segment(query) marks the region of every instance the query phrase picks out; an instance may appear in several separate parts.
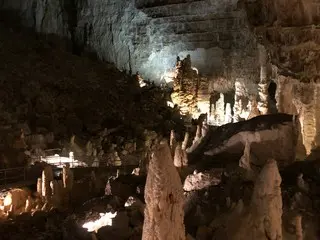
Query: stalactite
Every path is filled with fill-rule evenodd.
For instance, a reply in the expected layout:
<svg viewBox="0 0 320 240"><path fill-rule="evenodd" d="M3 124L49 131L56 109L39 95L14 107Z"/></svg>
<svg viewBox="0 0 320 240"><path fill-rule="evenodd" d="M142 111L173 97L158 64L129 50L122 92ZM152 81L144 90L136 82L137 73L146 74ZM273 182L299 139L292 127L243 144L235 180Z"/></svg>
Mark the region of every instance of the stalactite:
<svg viewBox="0 0 320 240"><path fill-rule="evenodd" d="M152 156L149 167L145 189L145 200L146 204L142 238L144 240L185 240L184 213L183 209L184 199L181 181L177 171L173 164L170 149L166 143L162 143L157 147Z"/></svg>

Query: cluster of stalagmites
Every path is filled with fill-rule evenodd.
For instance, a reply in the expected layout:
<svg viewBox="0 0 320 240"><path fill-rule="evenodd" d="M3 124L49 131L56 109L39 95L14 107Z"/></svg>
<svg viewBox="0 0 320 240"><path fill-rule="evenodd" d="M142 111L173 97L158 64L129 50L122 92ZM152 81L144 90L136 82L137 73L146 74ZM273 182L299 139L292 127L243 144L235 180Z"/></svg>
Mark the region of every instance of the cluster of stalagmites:
<svg viewBox="0 0 320 240"><path fill-rule="evenodd" d="M70 196L73 186L73 173L68 166L63 167L62 180L54 180L53 172L51 166L46 166L42 172L42 177L37 179L37 191L34 197L30 191L23 189L14 189L9 191L3 201L1 208L3 217L18 215L25 212L29 213L33 213L36 211L48 211L54 209L59 209L63 208L67 206L69 202Z"/></svg>
<svg viewBox="0 0 320 240"><path fill-rule="evenodd" d="M164 141L154 150L150 161L145 191L145 217L143 231L143 240L152 239L164 240L167 239L186 239L186 234L183 219L184 218L183 205L186 200L183 195L181 181L177 169L173 166L177 162L172 157L173 152L171 146L176 145L176 149L182 149L181 145L174 143L173 131L168 145ZM231 210L225 220L227 232L227 239L242 240L240 239L253 240L278 240L282 239L282 203L281 184L282 180L275 160L269 159L255 178L255 183L250 205L245 207L241 199L236 203L231 203L230 199L227 199L227 205ZM192 191L199 190L206 187L219 184L220 178L210 178L210 173L195 173L191 176L187 176L193 180L187 179L184 186L184 191ZM217 239L222 239L218 232L215 232L217 222L215 220L208 226L203 228L199 228L197 234L197 239L207 239L208 236L213 234ZM303 233L301 221L301 215L294 216L294 223L296 231L296 239L303 239ZM305 184L301 184L301 175L297 179L299 188L306 189ZM208 183L205 187L200 184L205 182Z"/></svg>

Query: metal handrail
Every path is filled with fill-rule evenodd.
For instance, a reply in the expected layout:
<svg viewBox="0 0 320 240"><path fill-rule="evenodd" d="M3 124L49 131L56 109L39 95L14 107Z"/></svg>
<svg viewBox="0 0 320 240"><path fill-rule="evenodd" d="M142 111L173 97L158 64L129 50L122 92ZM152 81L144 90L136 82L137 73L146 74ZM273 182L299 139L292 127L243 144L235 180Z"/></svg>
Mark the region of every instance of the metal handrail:
<svg viewBox="0 0 320 240"><path fill-rule="evenodd" d="M4 174L4 177L2 178L0 178L0 185L4 185L8 183L8 180L19 179L23 180L24 182L26 179L26 167L18 167L16 168L12 168L0 169L0 175ZM10 176L8 173L8 172L12 172L15 171L18 170L18 174L14 174ZM19 171L22 170L21 172ZM4 180L4 184L3 182Z"/></svg>

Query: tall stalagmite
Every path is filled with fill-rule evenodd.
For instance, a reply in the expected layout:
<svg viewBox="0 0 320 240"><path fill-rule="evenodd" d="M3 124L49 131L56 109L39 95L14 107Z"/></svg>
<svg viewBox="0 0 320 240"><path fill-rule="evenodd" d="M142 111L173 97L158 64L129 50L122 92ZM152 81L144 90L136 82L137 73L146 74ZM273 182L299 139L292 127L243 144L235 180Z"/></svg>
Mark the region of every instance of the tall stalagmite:
<svg viewBox="0 0 320 240"><path fill-rule="evenodd" d="M258 91L259 97L258 108L261 114L263 115L268 114L269 110L269 98L268 89L270 82L267 75L267 53L265 47L261 45L259 45L259 49L260 67L260 81L258 85L259 87Z"/></svg>
<svg viewBox="0 0 320 240"><path fill-rule="evenodd" d="M265 165L257 179L254 188L251 204L248 215L243 218L239 227L239 231L234 235L232 239L237 240L282 240L282 200L280 184L282 180L275 160L269 160Z"/></svg>
<svg viewBox="0 0 320 240"><path fill-rule="evenodd" d="M185 240L184 214L183 207L184 199L181 181L177 171L174 166L169 147L167 143L161 143L154 152L150 161L145 190L145 200L146 204L142 240Z"/></svg>
<svg viewBox="0 0 320 240"><path fill-rule="evenodd" d="M53 179L53 172L51 166L46 166L43 171L42 174L42 186L41 188L42 192L42 196L46 198L48 198L52 195L51 186L50 188L50 183Z"/></svg>

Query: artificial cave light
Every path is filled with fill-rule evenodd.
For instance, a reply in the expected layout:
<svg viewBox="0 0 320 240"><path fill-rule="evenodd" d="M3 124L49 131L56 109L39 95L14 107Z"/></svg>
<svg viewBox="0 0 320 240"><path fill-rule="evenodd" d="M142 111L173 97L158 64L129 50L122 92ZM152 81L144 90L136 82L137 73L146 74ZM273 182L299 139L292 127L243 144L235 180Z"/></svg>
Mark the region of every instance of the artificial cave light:
<svg viewBox="0 0 320 240"><path fill-rule="evenodd" d="M174 103L170 101L167 101L167 106L173 108L174 108Z"/></svg>
<svg viewBox="0 0 320 240"><path fill-rule="evenodd" d="M88 232L97 232L101 227L108 226L112 226L112 219L116 217L117 213L118 212L113 213L109 212L105 213L100 213L100 217L98 220L94 221L90 221L85 223L82 227L87 229Z"/></svg>
<svg viewBox="0 0 320 240"><path fill-rule="evenodd" d="M8 194L4 199L3 205L4 207L9 206L12 204L12 198L10 194Z"/></svg>
<svg viewBox="0 0 320 240"><path fill-rule="evenodd" d="M61 157L60 155L56 154L52 156L41 157L41 161L45 162L49 164L54 165L59 168L64 168L62 167L66 164L69 164L71 168L76 167L87 167L87 163L86 165L85 163L74 159L74 154L73 152L69 152L69 157Z"/></svg>

